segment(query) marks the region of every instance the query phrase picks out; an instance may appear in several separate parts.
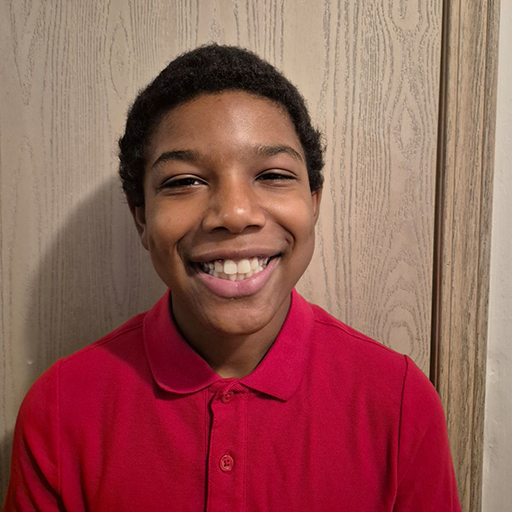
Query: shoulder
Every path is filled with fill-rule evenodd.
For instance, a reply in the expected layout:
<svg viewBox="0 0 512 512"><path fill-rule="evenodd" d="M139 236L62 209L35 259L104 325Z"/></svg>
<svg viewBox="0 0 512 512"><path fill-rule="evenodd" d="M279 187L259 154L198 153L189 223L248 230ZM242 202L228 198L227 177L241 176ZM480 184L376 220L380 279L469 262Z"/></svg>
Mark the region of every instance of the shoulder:
<svg viewBox="0 0 512 512"><path fill-rule="evenodd" d="M146 312L135 316L97 341L70 355L62 358L60 361L63 366L72 366L86 361L91 359L102 358L109 354L113 355L128 352L134 348L133 346L142 340L142 331L144 319L147 314Z"/></svg>
<svg viewBox="0 0 512 512"><path fill-rule="evenodd" d="M340 321L316 305L310 305L313 312L314 324L312 335L311 351L314 362L314 371L328 376L329 381L345 392L349 392L360 401L369 404L379 404L379 409L383 414L387 409L399 422L404 418L408 426L419 425L423 427L428 423L427 419L433 417L444 420L444 413L436 390L428 378L409 356L399 353L359 332Z"/></svg>
<svg viewBox="0 0 512 512"><path fill-rule="evenodd" d="M408 362L405 356L352 328L334 317L318 306L312 304L311 308L313 312L314 324L313 335L315 339L314 347L325 353L334 364L342 364L348 370L359 373L384 377L392 375L400 379L404 378L407 370Z"/></svg>
<svg viewBox="0 0 512 512"><path fill-rule="evenodd" d="M132 369L146 362L143 335L143 327L144 319L147 313L142 313L134 317L102 338L78 351L59 360L56 366L62 386L66 387L83 385L88 388L93 389L101 385L109 385L118 377L123 376Z"/></svg>
<svg viewBox="0 0 512 512"><path fill-rule="evenodd" d="M62 398L71 395L77 396L86 390L90 393L110 384L121 374L128 374L131 368L135 372L134 367L145 363L142 330L145 312L132 318L125 323L97 341L72 354L59 359L36 380L27 393L22 404L19 415L22 418L46 416L53 410L57 409L62 402Z"/></svg>

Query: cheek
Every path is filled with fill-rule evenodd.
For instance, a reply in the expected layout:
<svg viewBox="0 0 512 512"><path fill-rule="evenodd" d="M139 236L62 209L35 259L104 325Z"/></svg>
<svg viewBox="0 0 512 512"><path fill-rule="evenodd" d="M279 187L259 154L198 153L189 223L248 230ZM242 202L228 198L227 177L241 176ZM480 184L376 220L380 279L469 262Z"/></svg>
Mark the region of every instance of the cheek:
<svg viewBox="0 0 512 512"><path fill-rule="evenodd" d="M313 255L315 244L315 226L316 224L313 210L311 202L309 201L305 203L300 215L297 213L297 227L300 238L298 242L301 246L304 253L304 257L306 261L306 266L308 265Z"/></svg>
<svg viewBox="0 0 512 512"><path fill-rule="evenodd" d="M311 260L314 251L315 241L315 220L311 201L306 198L295 203L293 208L283 208L281 212L283 216L281 222L291 237L290 250L291 263L298 272L303 273Z"/></svg>
<svg viewBox="0 0 512 512"><path fill-rule="evenodd" d="M289 221L290 231L294 234L294 238L302 243L308 244L310 242L314 245L315 221L311 200L308 198L294 204L294 207L288 210L287 215Z"/></svg>
<svg viewBox="0 0 512 512"><path fill-rule="evenodd" d="M187 231L186 217L179 213L176 209L167 207L153 210L148 220L148 238L149 250L156 255L163 252L168 253L173 250L178 241L182 238Z"/></svg>
<svg viewBox="0 0 512 512"><path fill-rule="evenodd" d="M170 287L173 281L184 276L184 266L187 267L187 255L200 227L201 221L201 209L185 201L177 203L169 201L162 201L161 207L155 209L151 218L148 241L151 259L156 270L164 282Z"/></svg>

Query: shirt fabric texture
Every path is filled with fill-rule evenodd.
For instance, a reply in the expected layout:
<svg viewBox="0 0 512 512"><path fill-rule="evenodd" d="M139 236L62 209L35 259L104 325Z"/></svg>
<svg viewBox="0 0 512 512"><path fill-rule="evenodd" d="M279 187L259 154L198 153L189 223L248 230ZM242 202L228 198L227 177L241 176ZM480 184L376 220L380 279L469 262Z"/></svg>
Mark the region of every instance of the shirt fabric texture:
<svg viewBox="0 0 512 512"><path fill-rule="evenodd" d="M135 511L262 511L437 512L460 511L443 410L435 388L411 360L353 330L293 292L290 310L278 337L258 367L244 379L222 379L182 338L171 318L168 293L148 312L137 316L91 346L56 362L32 387L20 408L15 433L10 484L4 511L48 511L90 512Z"/></svg>

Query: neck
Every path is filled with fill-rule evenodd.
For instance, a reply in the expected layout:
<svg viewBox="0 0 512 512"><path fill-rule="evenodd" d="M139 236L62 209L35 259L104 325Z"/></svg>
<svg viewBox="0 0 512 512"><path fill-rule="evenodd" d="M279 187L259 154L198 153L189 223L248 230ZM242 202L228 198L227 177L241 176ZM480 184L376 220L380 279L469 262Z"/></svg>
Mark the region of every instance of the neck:
<svg viewBox="0 0 512 512"><path fill-rule="evenodd" d="M199 322L180 321L173 306L173 312L176 324L184 338L189 344L209 365L219 375L224 378L243 378L249 374L257 367L273 344L287 316L290 304L289 299L278 310L271 320L256 332L236 334L218 332L204 329Z"/></svg>
<svg viewBox="0 0 512 512"><path fill-rule="evenodd" d="M257 336L253 335L233 338L229 337L218 336L214 342L206 346L196 341L189 342L192 347L203 357L214 371L224 378L242 378L251 373L263 359L277 337L277 332L274 337L270 338Z"/></svg>

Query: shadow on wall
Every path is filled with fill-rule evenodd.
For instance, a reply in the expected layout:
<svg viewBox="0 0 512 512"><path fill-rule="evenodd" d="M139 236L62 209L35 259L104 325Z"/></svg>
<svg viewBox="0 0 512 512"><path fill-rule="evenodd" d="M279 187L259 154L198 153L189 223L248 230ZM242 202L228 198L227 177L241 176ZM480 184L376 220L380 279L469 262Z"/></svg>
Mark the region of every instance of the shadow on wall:
<svg viewBox="0 0 512 512"><path fill-rule="evenodd" d="M62 228L58 230L43 258L39 270L30 288L29 320L26 325L26 332L23 338L27 344L28 364L32 381L56 360L85 346L106 334L134 315L150 308L165 291L165 287L154 271L148 253L142 247L117 177L113 176L79 204L77 208L68 216Z"/></svg>
<svg viewBox="0 0 512 512"><path fill-rule="evenodd" d="M134 315L150 308L165 293L165 287L154 271L148 253L142 247L117 177L113 176L77 205L70 214L66 214L62 227L53 229L53 237L44 250L38 270L28 286L28 316L18 319L25 325L21 345L17 350L25 359L21 368L14 368L15 388L24 392L58 358L75 352L106 334ZM0 441L2 460L9 460L12 443L12 433ZM4 466L0 472L0 503L6 487L8 472ZM59 214L55 204L54 218Z"/></svg>

